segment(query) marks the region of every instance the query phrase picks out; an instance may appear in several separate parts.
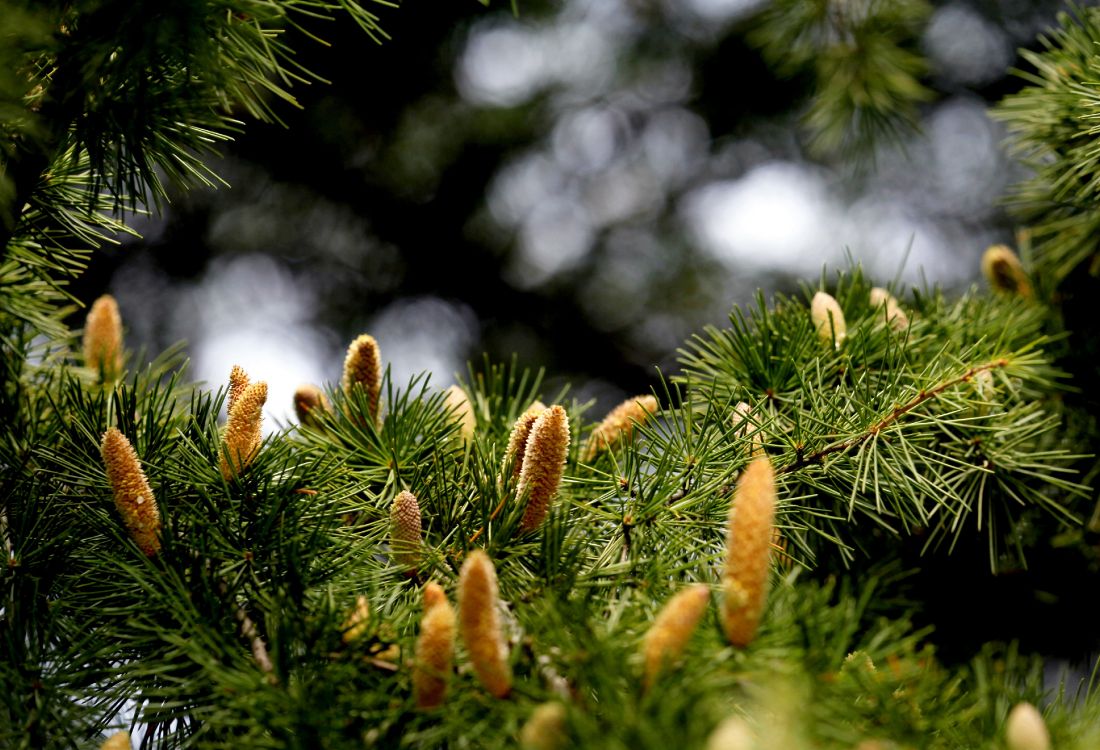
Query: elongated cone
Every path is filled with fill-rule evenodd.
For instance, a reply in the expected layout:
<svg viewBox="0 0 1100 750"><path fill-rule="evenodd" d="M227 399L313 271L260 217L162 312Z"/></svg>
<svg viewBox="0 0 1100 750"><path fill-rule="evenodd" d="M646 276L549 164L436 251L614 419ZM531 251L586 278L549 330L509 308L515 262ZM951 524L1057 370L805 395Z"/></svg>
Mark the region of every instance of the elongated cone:
<svg viewBox="0 0 1100 750"><path fill-rule="evenodd" d="M109 482L113 491L116 507L130 536L147 556L155 556L161 547L159 536L161 524L157 503L131 443L117 428L111 427L104 434L101 447L101 453Z"/></svg>
<svg viewBox="0 0 1100 750"><path fill-rule="evenodd" d="M873 287L870 293L870 305L877 310L884 307L886 320L895 330L903 331L908 328L909 323L908 318L897 299L885 289L880 287Z"/></svg>
<svg viewBox="0 0 1100 750"><path fill-rule="evenodd" d="M358 386L362 388L367 396L370 415L375 424L379 424L379 404L383 371L378 344L372 336L364 334L356 338L349 346L344 365L342 381L342 387L346 395L350 396L354 387Z"/></svg>
<svg viewBox="0 0 1100 750"><path fill-rule="evenodd" d="M476 427L476 418L473 407L468 396L464 390L457 385L452 385L446 391L444 407L453 417L460 427L460 436L463 441L468 442L473 438Z"/></svg>
<svg viewBox="0 0 1100 750"><path fill-rule="evenodd" d="M539 401L535 403L517 419L510 434L508 444L506 448L502 469L502 475L511 465L511 478L518 477L521 471L527 443L532 428L536 420L546 409Z"/></svg>
<svg viewBox="0 0 1100 750"><path fill-rule="evenodd" d="M331 412L331 406L325 394L318 386L311 384L303 384L297 388L293 397L296 416L302 425L316 429L320 429L322 425L318 415Z"/></svg>
<svg viewBox="0 0 1100 750"><path fill-rule="evenodd" d="M227 415L231 413L234 406L250 383L249 377L244 369L238 365L233 365L229 378L229 385L227 399Z"/></svg>
<svg viewBox="0 0 1100 750"><path fill-rule="evenodd" d="M115 734L108 738L101 746L101 750L131 750L131 738L127 732L123 731Z"/></svg>
<svg viewBox="0 0 1100 750"><path fill-rule="evenodd" d="M983 254L981 265L983 274L993 290L1008 294L1013 294L1028 298L1032 296L1032 288L1022 264L1015 252L1005 245L991 245Z"/></svg>
<svg viewBox="0 0 1100 750"><path fill-rule="evenodd" d="M765 455L752 461L740 477L731 503L726 566L723 577L724 598L722 608L723 628L729 641L736 646L744 647L753 640L763 611L766 595L776 501L774 474L770 461Z"/></svg>
<svg viewBox="0 0 1100 750"><path fill-rule="evenodd" d="M396 563L410 573L415 572L419 565L422 537L421 513L417 499L411 492L402 491L395 499L391 507L391 531L390 536L391 552Z"/></svg>
<svg viewBox="0 0 1100 750"><path fill-rule="evenodd" d="M565 722L567 717L565 706L558 702L547 702L536 707L520 731L519 737L521 750L560 750L567 746L567 739Z"/></svg>
<svg viewBox="0 0 1100 750"><path fill-rule="evenodd" d="M222 445L220 464L221 473L227 481L240 474L251 464L259 450L262 439L262 410L266 401L268 389L266 382L258 381L247 386L236 400L229 414Z"/></svg>
<svg viewBox="0 0 1100 750"><path fill-rule="evenodd" d="M653 415L657 413L659 406L656 398L651 395L641 395L626 400L612 410L592 432L585 447L583 460L587 463L592 461L601 453L621 441L626 442L632 435L636 424L643 424Z"/></svg>
<svg viewBox="0 0 1100 750"><path fill-rule="evenodd" d="M831 344L836 348L840 347L846 337L846 325L843 313L836 299L827 293L819 291L813 297L811 303L811 318L820 338L825 342Z"/></svg>
<svg viewBox="0 0 1100 750"><path fill-rule="evenodd" d="M370 613L368 601L365 596L361 595L357 597L356 605L347 618L343 626L342 640L350 645L365 635L370 626Z"/></svg>
<svg viewBox="0 0 1100 750"><path fill-rule="evenodd" d="M663 667L678 658L683 652L706 609L710 597L707 585L697 584L676 593L663 607L644 637L643 644L644 668L644 684L646 689L651 688Z"/></svg>
<svg viewBox="0 0 1100 750"><path fill-rule="evenodd" d="M1005 739L1008 750L1051 750L1051 743L1048 730L1040 713L1031 703L1018 703L1010 712L1006 720L1005 729Z"/></svg>
<svg viewBox="0 0 1100 750"><path fill-rule="evenodd" d="M522 498L526 495L527 500L520 526L520 533L532 531L540 526L548 513L551 502L558 490L563 476L570 438L568 418L564 409L559 405L554 405L542 413L533 423L527 442L517 487L517 497Z"/></svg>
<svg viewBox="0 0 1100 750"><path fill-rule="evenodd" d="M460 573L458 594L460 631L475 672L479 680L489 693L498 698L506 698L511 690L511 671L507 659L507 647L502 632L498 611L498 594L496 574L492 562L483 550L474 550L467 556Z"/></svg>
<svg viewBox="0 0 1100 750"><path fill-rule="evenodd" d="M83 351L85 366L99 373L103 382L113 382L121 376L123 364L123 337L121 315L116 301L112 295L103 295L94 301L86 318L83 340Z"/></svg>
<svg viewBox="0 0 1100 750"><path fill-rule="evenodd" d="M756 750L757 746L754 734L745 719L737 715L728 717L719 723L709 736L704 750Z"/></svg>
<svg viewBox="0 0 1100 750"><path fill-rule="evenodd" d="M418 709L429 709L441 705L445 697L452 665L455 642L456 621L455 614L442 589L438 584L431 582L424 587L424 613L421 620L420 631L416 645L413 678L414 693Z"/></svg>

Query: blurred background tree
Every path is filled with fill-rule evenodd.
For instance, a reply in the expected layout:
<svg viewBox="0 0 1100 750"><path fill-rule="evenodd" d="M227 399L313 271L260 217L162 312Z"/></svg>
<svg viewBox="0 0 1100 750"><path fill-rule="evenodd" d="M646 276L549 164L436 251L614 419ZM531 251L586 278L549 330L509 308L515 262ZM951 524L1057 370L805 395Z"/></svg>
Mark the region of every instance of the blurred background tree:
<svg viewBox="0 0 1100 750"><path fill-rule="evenodd" d="M213 167L232 187L176 193L162 216L130 218L141 235L106 253L79 282L78 295L87 302L106 290L118 296L134 342L156 350L187 338L198 378L217 382L235 361L272 374L272 414L288 416L293 387L337 370L346 340L367 329L378 337L399 378L427 368L441 386L483 351L541 366L606 407L655 383L655 366L673 367L676 348L701 325L718 321L757 287L780 291L852 255L878 277L962 286L975 277L982 248L1012 238L1002 202L1007 188L1024 173L1002 152L1003 127L988 116L987 106L1023 84L1008 71L1065 4L1057 2L867 2L863 17L835 18L832 3L737 0L568 0L524 3L516 16L507 5L406 3L376 10L393 43L373 44L352 25L317 24L334 46L304 45L298 59L332 84L295 88L301 109L277 108L282 124L256 125L227 145ZM860 60L881 66L869 78Z"/></svg>

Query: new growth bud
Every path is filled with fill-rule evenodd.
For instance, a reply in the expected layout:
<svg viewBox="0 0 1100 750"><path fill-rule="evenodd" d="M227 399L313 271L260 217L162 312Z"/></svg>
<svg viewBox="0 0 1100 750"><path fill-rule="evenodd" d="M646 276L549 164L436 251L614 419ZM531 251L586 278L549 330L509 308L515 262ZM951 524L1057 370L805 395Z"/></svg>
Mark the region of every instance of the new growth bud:
<svg viewBox="0 0 1100 750"><path fill-rule="evenodd" d="M909 322L897 299L885 289L880 287L873 287L870 293L870 305L877 311L884 307L885 320L896 330L903 331L908 328ZM882 314L880 311L880 320Z"/></svg>
<svg viewBox="0 0 1100 750"><path fill-rule="evenodd" d="M1032 289L1026 273L1016 253L1004 245L992 245L984 252L981 263L982 272L990 286L996 291L1028 298L1032 297Z"/></svg>
<svg viewBox="0 0 1100 750"><path fill-rule="evenodd" d="M223 439L220 460L220 467L223 478L228 481L242 473L253 461L259 450L262 439L262 410L266 401L268 389L265 381L246 384L237 397L233 398Z"/></svg>
<svg viewBox="0 0 1100 750"><path fill-rule="evenodd" d="M391 508L391 531L390 538L391 552L396 563L410 573L415 573L419 565L421 540L421 515L417 499L411 492L403 491L395 499Z"/></svg>
<svg viewBox="0 0 1100 750"><path fill-rule="evenodd" d="M348 616L343 626L342 640L349 645L361 638L368 630L370 623L370 613L368 601L365 596L360 595L357 598L355 607Z"/></svg>
<svg viewBox="0 0 1100 750"><path fill-rule="evenodd" d="M527 499L524 513L520 524L520 533L531 532L540 526L548 512L551 502L561 483L570 438L568 418L564 409L559 405L554 405L540 414L532 426L526 444L517 489L517 497Z"/></svg>
<svg viewBox="0 0 1100 750"><path fill-rule="evenodd" d="M414 692L417 708L428 709L441 705L445 697L452 664L455 641L455 613L438 583L430 582L424 588L424 612L416 645L413 678Z"/></svg>
<svg viewBox="0 0 1100 750"><path fill-rule="evenodd" d="M113 383L121 376L123 365L123 337L121 316L116 300L110 295L103 295L94 301L86 318L83 340L83 351L85 366L98 373L103 383Z"/></svg>
<svg viewBox="0 0 1100 750"><path fill-rule="evenodd" d="M303 384L296 389L294 396L294 405L297 418L302 425L316 429L320 429L321 425L320 414L331 412L331 407L327 397L318 386L311 384Z"/></svg>
<svg viewBox="0 0 1100 750"><path fill-rule="evenodd" d="M557 702L548 702L539 705L532 711L531 715L520 731L519 738L521 750L560 750L566 746L567 737L565 724L567 716L565 706Z"/></svg>
<svg viewBox="0 0 1100 750"><path fill-rule="evenodd" d="M475 672L479 680L489 693L498 698L506 698L511 690L511 671L507 659L507 646L503 636L498 611L498 591L495 570L487 554L481 550L473 550L467 557L460 572L458 597L460 630Z"/></svg>
<svg viewBox="0 0 1100 750"><path fill-rule="evenodd" d="M728 640L736 646L744 647L754 639L765 603L776 501L776 493L773 470L768 457L761 457L752 461L738 480L730 510L726 565L723 577L722 625Z"/></svg>
<svg viewBox="0 0 1100 750"><path fill-rule="evenodd" d="M636 424L643 424L658 411L659 407L656 397L650 395L643 395L626 400L611 411L591 433L585 448L583 460L587 463L591 462L602 452L612 447L621 441L625 442L631 438Z"/></svg>
<svg viewBox="0 0 1100 750"><path fill-rule="evenodd" d="M819 291L813 296L811 304L811 319L821 339L839 349L846 337L846 325L843 313L836 299L827 293Z"/></svg>
<svg viewBox="0 0 1100 750"><path fill-rule="evenodd" d="M374 424L379 424L379 406L382 378L382 366L378 344L372 336L364 334L356 338L348 348L343 370L342 385L345 395L350 397L355 387L361 388L367 397L369 413Z"/></svg>
<svg viewBox="0 0 1100 750"><path fill-rule="evenodd" d="M104 434L101 446L101 453L109 482L112 488L116 507L130 536L147 556L153 556L159 552L161 546L159 536L161 521L155 498L137 457L136 453L128 439L116 427L111 427Z"/></svg>
<svg viewBox="0 0 1100 750"><path fill-rule="evenodd" d="M445 393L444 407L460 427L460 436L463 441L468 442L473 438L476 427L476 418L473 407L465 391L457 385L451 385Z"/></svg>
<svg viewBox="0 0 1100 750"><path fill-rule="evenodd" d="M103 742L101 746L101 750L131 750L131 738L127 732L121 731L113 735Z"/></svg>
<svg viewBox="0 0 1100 750"><path fill-rule="evenodd" d="M511 478L518 477L521 471L527 443L532 427L537 419L546 409L538 401L517 419L510 434L502 467L502 477L511 466Z"/></svg>
<svg viewBox="0 0 1100 750"><path fill-rule="evenodd" d="M1008 750L1050 750L1051 744L1048 730L1040 713L1031 703L1018 703L1010 712L1006 720L1005 729L1005 739Z"/></svg>
<svg viewBox="0 0 1100 750"><path fill-rule="evenodd" d="M710 596L707 585L696 584L674 595L664 606L645 635L643 642L644 670L644 687L650 689L663 668L682 654L706 609Z"/></svg>

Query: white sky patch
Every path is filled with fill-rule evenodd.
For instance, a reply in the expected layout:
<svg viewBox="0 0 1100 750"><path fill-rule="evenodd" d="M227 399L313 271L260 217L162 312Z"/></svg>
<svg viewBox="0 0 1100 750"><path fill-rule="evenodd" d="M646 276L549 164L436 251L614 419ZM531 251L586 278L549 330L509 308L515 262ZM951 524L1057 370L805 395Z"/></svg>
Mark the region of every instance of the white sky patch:
<svg viewBox="0 0 1100 750"><path fill-rule="evenodd" d="M951 82L965 86L980 86L1002 77L1014 58L1013 45L1002 30L968 7L952 4L937 9L930 20L923 38L923 46L930 59L936 73Z"/></svg>
<svg viewBox="0 0 1100 750"><path fill-rule="evenodd" d="M455 382L454 373L465 373L466 364L479 337L477 317L470 308L434 297L421 297L401 300L386 307L370 322L369 331L377 339L383 364L390 368L392 384L403 389L413 376L426 371L430 373L432 387L443 388Z"/></svg>
<svg viewBox="0 0 1100 750"><path fill-rule="evenodd" d="M242 365L253 381L267 381L269 390L265 414L264 433L269 434L277 428L276 420L286 423L292 421L294 391L301 383L331 381L339 376L330 369L333 353L317 333L312 318L315 302L309 290L297 282L289 271L273 259L258 254L216 260L198 285L182 293L177 315L193 319L179 324L195 338L191 348L195 376L213 390L227 385L229 372L234 364Z"/></svg>
<svg viewBox="0 0 1100 750"><path fill-rule="evenodd" d="M509 260L505 273L509 281L522 288L532 288L548 281L558 274L574 268L583 261L591 249L594 238L593 228L586 211L574 201L564 198L551 199L535 208L522 224L516 251Z"/></svg>
<svg viewBox="0 0 1100 750"><path fill-rule="evenodd" d="M685 209L689 224L704 248L733 271L743 270L748 273L772 269L803 274L825 262L832 264L839 256L840 245L835 237L836 209L829 199L825 182L821 176L807 167L785 162L773 162L757 167L738 180L711 183L686 197Z"/></svg>
<svg viewBox="0 0 1100 750"><path fill-rule="evenodd" d="M721 22L733 20L747 15L761 8L766 4L768 0L670 0L674 3L684 2L689 9L704 20Z"/></svg>

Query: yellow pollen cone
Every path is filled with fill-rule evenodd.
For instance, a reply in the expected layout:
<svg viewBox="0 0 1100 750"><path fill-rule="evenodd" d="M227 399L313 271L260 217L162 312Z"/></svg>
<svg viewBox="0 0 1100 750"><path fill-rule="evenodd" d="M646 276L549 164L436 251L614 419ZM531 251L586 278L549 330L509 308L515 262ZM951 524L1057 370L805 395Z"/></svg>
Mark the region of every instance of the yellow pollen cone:
<svg viewBox="0 0 1100 750"><path fill-rule="evenodd" d="M776 493L773 470L769 459L765 456L753 460L739 478L731 505L727 547L727 557L723 580L722 624L728 640L736 646L744 647L753 640L764 608L767 587L776 502Z"/></svg>
<svg viewBox="0 0 1100 750"><path fill-rule="evenodd" d="M493 697L506 698L511 690L511 670L507 660L507 647L503 636L498 611L498 595L496 574L492 562L483 550L474 550L467 556L460 573L458 594L460 631L476 675L482 684Z"/></svg>
<svg viewBox="0 0 1100 750"><path fill-rule="evenodd" d="M570 438L568 418L564 409L559 405L555 405L544 411L535 421L528 437L516 491L517 498L526 498L526 506L520 525L520 533L532 531L540 526L548 513L551 502L558 490L563 476Z"/></svg>
<svg viewBox="0 0 1100 750"><path fill-rule="evenodd" d="M113 491L116 507L130 536L148 557L158 553L161 545L159 535L161 524L157 503L131 443L117 428L111 427L104 434L101 447L101 453L108 479Z"/></svg>
<svg viewBox="0 0 1100 750"><path fill-rule="evenodd" d="M585 447L583 460L588 463L595 459L600 453L614 446L617 442L629 440L637 424L643 424L653 415L657 413L659 406L656 398L651 395L642 395L628 399L612 410L592 432Z"/></svg>
<svg viewBox="0 0 1100 750"><path fill-rule="evenodd" d="M93 302L86 319L83 340L83 351L85 366L100 374L102 382L108 383L113 382L121 376L123 365L123 342L122 321L116 300L110 295L103 295Z"/></svg>
<svg viewBox="0 0 1100 750"><path fill-rule="evenodd" d="M452 665L455 642L456 620L454 611L438 583L430 583L425 586L424 597L424 613L421 620L420 631L415 650L415 663L413 677L414 693L418 709L429 709L439 706L445 697Z"/></svg>

